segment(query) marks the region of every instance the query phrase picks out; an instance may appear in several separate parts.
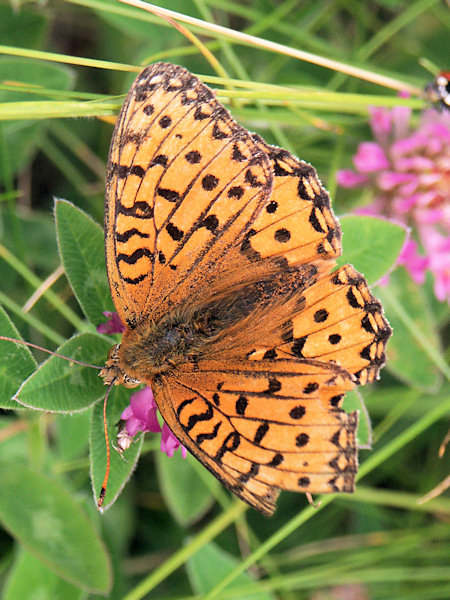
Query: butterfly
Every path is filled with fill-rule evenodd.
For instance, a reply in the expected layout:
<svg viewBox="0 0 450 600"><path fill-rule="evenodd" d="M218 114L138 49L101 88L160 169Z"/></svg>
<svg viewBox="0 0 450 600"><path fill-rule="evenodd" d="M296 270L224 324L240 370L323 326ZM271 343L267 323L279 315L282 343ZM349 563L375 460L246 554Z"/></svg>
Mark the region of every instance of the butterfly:
<svg viewBox="0 0 450 600"><path fill-rule="evenodd" d="M441 71L436 77L434 81L426 86L425 91L427 97L431 102L438 103L440 108L450 110L450 72Z"/></svg>
<svg viewBox="0 0 450 600"><path fill-rule="evenodd" d="M373 297L363 276L348 264L336 270L334 259L341 254L341 231L330 205L330 199L312 166L239 126L207 86L183 67L160 62L144 69L134 81L121 110L112 139L107 170L105 216L105 242L108 279L115 308L125 327L121 343L113 347L101 374L106 384L150 385L163 418L179 441L234 494L267 516L273 513L280 489L311 493L352 492L357 470L357 412L348 414L341 408L345 392L376 379L385 360L385 346L391 331L378 300Z"/></svg>

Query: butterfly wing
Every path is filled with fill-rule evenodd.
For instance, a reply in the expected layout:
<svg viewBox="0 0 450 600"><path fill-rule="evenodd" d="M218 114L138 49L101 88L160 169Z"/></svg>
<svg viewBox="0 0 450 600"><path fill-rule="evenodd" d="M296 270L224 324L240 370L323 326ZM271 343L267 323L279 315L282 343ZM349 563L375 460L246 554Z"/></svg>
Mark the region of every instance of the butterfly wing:
<svg viewBox="0 0 450 600"><path fill-rule="evenodd" d="M259 345L255 344L249 349L248 358L255 360L263 360L266 355L279 358L312 359L339 365L355 376L357 384L364 384L376 380L385 361L385 348L392 331L384 315L381 304L371 293L363 276L348 264L335 271L322 276L300 293L300 298L283 328L279 330L278 340ZM269 326L261 322L261 326Z"/></svg>
<svg viewBox="0 0 450 600"><path fill-rule="evenodd" d="M155 321L181 300L194 299L196 292L204 290L203 282L215 276L230 248L241 242L270 194L272 177L269 161L265 153L246 130L236 124L227 110L216 101L211 90L183 68L171 64L157 63L146 68L135 81L122 108L114 133L108 162L105 211L105 241L107 268L113 300L122 321L132 327L150 314Z"/></svg>
<svg viewBox="0 0 450 600"><path fill-rule="evenodd" d="M339 406L345 392L354 386L350 375L335 365L322 364L314 361L272 360L261 362L234 360L227 363L212 361L202 361L181 366L175 374L158 378L152 383L155 398L163 417L178 439L232 492L258 510L268 515L272 513L280 489L302 492L326 493L353 490L357 461L355 434L357 423L357 413L346 414Z"/></svg>
<svg viewBox="0 0 450 600"><path fill-rule="evenodd" d="M357 413L347 414L341 407L345 393L355 386L376 379L385 358L385 345L391 331L379 303L371 294L363 277L348 264L334 272L317 277L312 284L291 295L285 294L286 301L257 307L253 315L227 332L207 350L212 359L179 365L173 374L156 379L152 385L160 412L172 431L188 449L234 493L260 511L270 515L279 489L317 493L352 491L357 467L357 447L355 437ZM297 278L297 271L286 271L286 278ZM291 288L287 280L280 288Z"/></svg>
<svg viewBox="0 0 450 600"><path fill-rule="evenodd" d="M385 347L391 331L380 303L371 293L364 277L348 264L333 272L334 260L341 254L341 230L331 208L329 195L323 187L313 166L291 155L288 151L267 144L257 136L253 136L269 157L273 174L273 187L269 203L256 219L248 236L244 251L251 261L277 260L281 270L297 268L299 273L304 265L315 265L317 272L306 284L295 301L277 306L260 321L248 348L242 340L238 341L249 357L256 360L268 355L281 358L313 359L338 364L356 377L358 385L374 381L385 362ZM280 323L283 313L290 317L266 344L255 347L255 341L268 339L272 323ZM295 279L295 271L286 273L283 286L287 289L295 287L289 283Z"/></svg>
<svg viewBox="0 0 450 600"><path fill-rule="evenodd" d="M259 136L253 135L254 139L269 158L273 175L273 186L270 200L261 211L247 236L248 243L244 247L244 253L251 259L279 259L280 264L301 265L319 261L328 261L330 269L332 265L331 260L341 255L341 232L339 224L332 211L329 194L322 185L315 169L309 164L297 158L286 150L266 144Z"/></svg>

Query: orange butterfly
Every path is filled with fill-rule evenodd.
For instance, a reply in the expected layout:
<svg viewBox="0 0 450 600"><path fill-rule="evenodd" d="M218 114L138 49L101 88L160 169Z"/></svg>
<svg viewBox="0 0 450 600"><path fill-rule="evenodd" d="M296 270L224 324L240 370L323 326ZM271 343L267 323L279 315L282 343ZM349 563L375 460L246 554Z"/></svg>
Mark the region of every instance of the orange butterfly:
<svg viewBox="0 0 450 600"><path fill-rule="evenodd" d="M341 407L345 391L374 380L385 360L384 348L391 331L379 303L371 294L363 277L348 264L332 272L341 250L339 225L330 207L330 200L313 167L280 148L271 146L236 123L207 86L180 66L159 63L147 67L136 79L124 103L112 138L106 184L105 239L108 278L115 307L126 328L121 343L114 347L102 373L105 383L132 385L141 382L151 386L161 415L177 438L233 493L267 516L273 512L279 489L316 493L352 491L357 467L356 427L358 413L347 414Z"/></svg>

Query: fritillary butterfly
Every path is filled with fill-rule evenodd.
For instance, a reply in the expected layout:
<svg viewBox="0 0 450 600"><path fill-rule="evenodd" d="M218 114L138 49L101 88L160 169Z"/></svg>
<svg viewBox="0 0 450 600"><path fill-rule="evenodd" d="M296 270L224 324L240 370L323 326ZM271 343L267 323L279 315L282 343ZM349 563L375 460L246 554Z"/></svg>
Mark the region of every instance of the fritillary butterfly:
<svg viewBox="0 0 450 600"><path fill-rule="evenodd" d="M341 408L344 394L355 386L375 380L385 360L384 348L391 331L378 301L372 296L362 275L349 265L333 270L341 250L339 225L331 210L329 197L312 166L269 144L237 124L208 87L182 67L161 63L148 66L135 80L123 106L112 137L106 184L105 239L108 278L115 307L126 328L121 343L114 348L102 373L105 383L130 384L141 382L151 386L160 412L181 443L232 492L264 514L271 515L280 489L316 493L352 491L357 467L356 412L348 414Z"/></svg>

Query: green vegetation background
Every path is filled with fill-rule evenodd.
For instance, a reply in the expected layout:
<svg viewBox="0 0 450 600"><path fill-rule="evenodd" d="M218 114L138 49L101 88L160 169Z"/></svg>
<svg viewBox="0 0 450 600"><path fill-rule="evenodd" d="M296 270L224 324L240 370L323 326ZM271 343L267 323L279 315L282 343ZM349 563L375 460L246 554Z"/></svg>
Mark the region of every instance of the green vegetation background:
<svg viewBox="0 0 450 600"><path fill-rule="evenodd" d="M25 409L11 398L36 365L29 351L0 340L0 462L0 583L3 598L76 599L202 598L275 599L442 599L450 597L449 540L450 500L441 496L419 505L418 500L444 481L449 472L438 452L448 430L449 399L448 372L441 348L448 308L435 301L430 280L420 289L397 267L384 291L375 286L395 330L381 382L361 391L373 424L373 448L360 452L360 479L355 494L320 498L316 509L301 495L282 493L275 517L266 519L233 498L194 460L161 456L157 435L144 440L137 469L117 502L101 516L95 509L90 480L98 491L104 468L104 447L100 418L103 389L95 371L77 369L54 359L20 390L21 401L41 411ZM335 212L342 216L370 200L366 194L336 188L335 171L348 166L359 142L370 138L367 109L377 94L380 104L396 104L396 92L282 54L240 45L193 28L225 70L220 78L197 48L164 20L111 0L81 0L27 3L0 2L0 305L0 335L18 337L54 349L73 336L61 352L100 365L111 342L95 333L103 310L112 309L106 286L101 233L105 163L112 132L112 121L139 66L159 60L178 62L218 89L239 123L312 163L332 195ZM285 0L175 0L157 5L395 78L422 89L430 77L418 62L423 57L442 68L442 49L448 45L449 13L444 1L372 0ZM371 259L374 246L386 267L393 264L404 236L398 228L344 219L344 258L353 262L375 283L381 266ZM114 456L110 500L119 493L133 468L140 448L138 443L126 463ZM116 392L108 415L111 431L127 399L127 392ZM28 312L23 307L55 270L58 275ZM300 86L298 95L286 99L283 86ZM226 90L226 75L244 83ZM426 104L414 97L409 104L419 110ZM364 225L364 245L357 234ZM36 351L38 363L47 357Z"/></svg>

